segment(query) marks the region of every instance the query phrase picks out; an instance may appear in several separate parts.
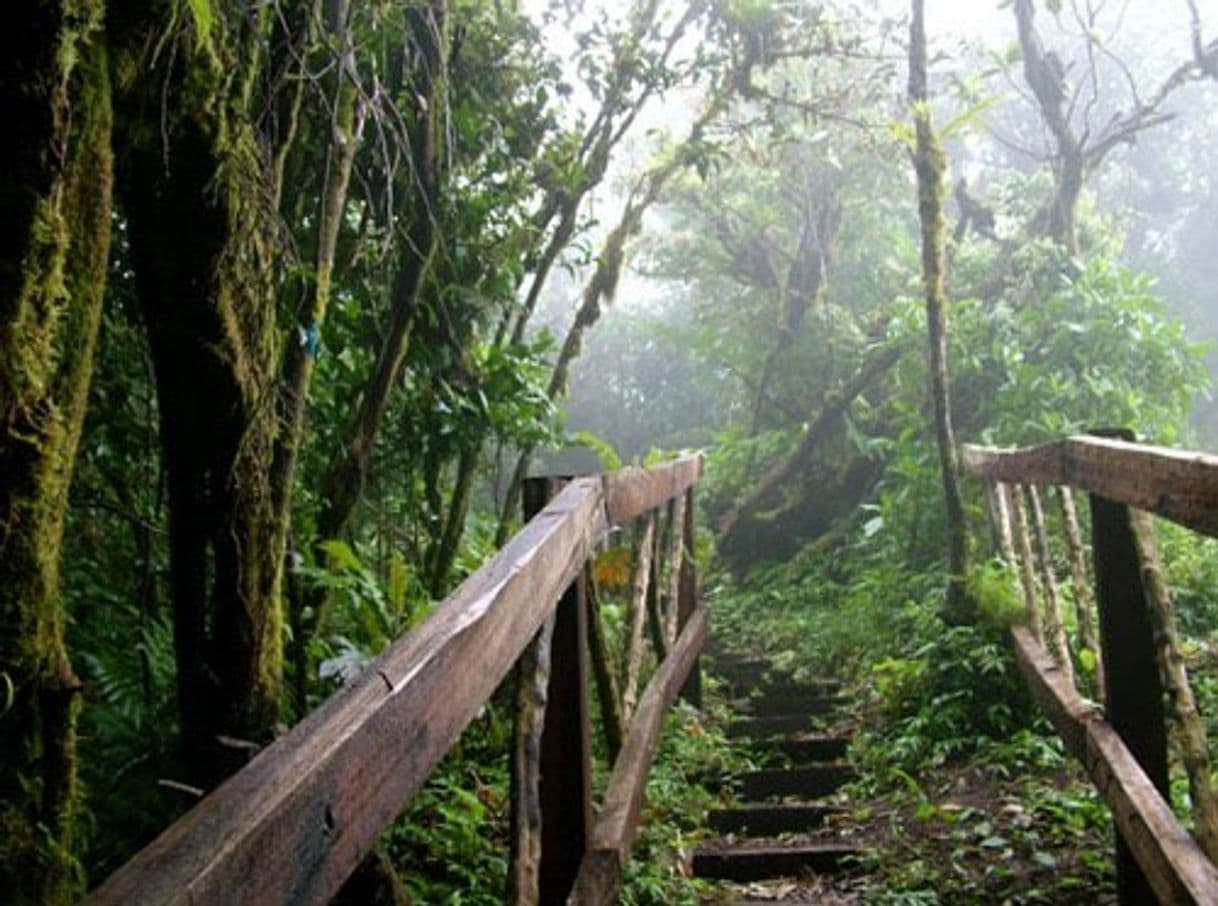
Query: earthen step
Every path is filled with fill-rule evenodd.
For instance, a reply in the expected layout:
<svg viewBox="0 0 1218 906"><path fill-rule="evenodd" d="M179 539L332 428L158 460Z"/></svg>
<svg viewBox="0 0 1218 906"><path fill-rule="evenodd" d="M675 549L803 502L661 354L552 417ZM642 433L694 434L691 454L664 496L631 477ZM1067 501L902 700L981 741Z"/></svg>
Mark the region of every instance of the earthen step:
<svg viewBox="0 0 1218 906"><path fill-rule="evenodd" d="M762 753L771 752L779 752L795 764L809 764L817 762L835 761L846 756L850 740L849 736L839 735L812 734L787 738L782 737L758 740L752 743L752 748Z"/></svg>
<svg viewBox="0 0 1218 906"><path fill-rule="evenodd" d="M812 715L805 713L790 714L743 718L730 722L726 729L726 737L731 738L745 738L762 739L796 733L813 731Z"/></svg>
<svg viewBox="0 0 1218 906"><path fill-rule="evenodd" d="M829 816L842 813L840 808L821 803L781 803L777 804L755 804L710 811L708 818L709 827L721 834L734 834L758 837L777 836L786 833L805 833L821 826Z"/></svg>
<svg viewBox="0 0 1218 906"><path fill-rule="evenodd" d="M777 696L763 692L760 696L734 701L733 705L737 711L756 717L795 715L824 715L842 707L846 700L836 696L811 693L794 696Z"/></svg>
<svg viewBox="0 0 1218 906"><path fill-rule="evenodd" d="M734 785L741 800L754 801L783 796L798 796L810 799L830 794L857 777L854 767L843 763L825 763L782 769L765 769L743 773L736 777Z"/></svg>
<svg viewBox="0 0 1218 906"><path fill-rule="evenodd" d="M840 843L810 843L801 845L735 846L721 844L707 845L694 850L691 861L693 874L698 877L747 882L812 873L827 873L842 870L859 851L857 847Z"/></svg>

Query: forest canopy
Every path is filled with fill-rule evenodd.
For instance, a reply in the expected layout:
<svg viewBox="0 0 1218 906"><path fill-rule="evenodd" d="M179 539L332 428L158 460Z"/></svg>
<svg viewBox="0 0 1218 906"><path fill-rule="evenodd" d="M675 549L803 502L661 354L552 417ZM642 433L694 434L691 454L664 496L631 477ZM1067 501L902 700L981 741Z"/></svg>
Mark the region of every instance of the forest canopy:
<svg viewBox="0 0 1218 906"><path fill-rule="evenodd" d="M909 9L836 0L631 0L618 3L476 0L19 0L5 22L0 97L21 135L0 150L0 887L18 903L72 902L418 622L518 527L521 483L559 450L590 446L605 469L688 447L709 449L709 474L699 502L722 562L736 580L866 541L949 591L967 578L950 539L953 519L975 516L976 501L942 496L957 441L1020 444L1116 425L1157 443L1218 439L1218 412L1210 402L1218 258L1218 14L1202 4L1032 0L932 6L921 87L909 76ZM398 838L397 857L417 856L418 840Z"/></svg>

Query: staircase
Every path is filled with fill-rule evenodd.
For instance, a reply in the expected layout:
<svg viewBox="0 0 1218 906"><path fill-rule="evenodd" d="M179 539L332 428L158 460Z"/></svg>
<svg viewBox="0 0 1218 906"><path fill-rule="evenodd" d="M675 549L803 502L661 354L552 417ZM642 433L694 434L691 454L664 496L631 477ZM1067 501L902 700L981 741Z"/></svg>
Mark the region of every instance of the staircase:
<svg viewBox="0 0 1218 906"><path fill-rule="evenodd" d="M844 872L860 849L842 838L832 826L842 808L825 800L856 775L845 759L849 736L840 732L816 730L816 726L831 727L841 708L837 683L828 680L794 683L762 659L719 652L713 659L712 671L727 681L738 716L728 727L728 736L747 741L769 767L736 775L728 780L737 793L735 806L711 811L707 825L721 837L693 850L690 869L698 877L748 883L785 878L803 879Z"/></svg>

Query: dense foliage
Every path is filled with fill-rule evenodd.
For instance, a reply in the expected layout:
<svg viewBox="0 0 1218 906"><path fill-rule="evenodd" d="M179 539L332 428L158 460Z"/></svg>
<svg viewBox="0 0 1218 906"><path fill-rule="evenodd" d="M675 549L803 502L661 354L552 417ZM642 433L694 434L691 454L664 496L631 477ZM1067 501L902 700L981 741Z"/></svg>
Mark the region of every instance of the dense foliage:
<svg viewBox="0 0 1218 906"><path fill-rule="evenodd" d="M844 1L573 2L227 0L29 1L0 66L0 94L30 132L0 155L0 886L18 902L66 902L103 878L204 793L356 674L493 552L516 522L519 485L534 452L583 444L607 467L686 447L708 448L701 556L721 635L805 671L833 669L854 680L868 724L859 750L875 794L926 797L917 777L982 755L1006 772L1058 770L1062 762L1015 676L1000 633L1017 611L1011 576L981 553L968 576L978 620L943 624L945 518L928 386L917 198L909 165L917 121L933 107L947 155L947 353L958 440L1025 444L1099 426L1124 426L1159 444L1214 436L1205 402L1212 267L1215 51L1194 8L1194 38L1137 61L1111 10L1018 0L997 12L1001 39L932 47L929 104L904 103L905 22ZM509 709L498 695L382 844L418 902L500 902L505 871ZM707 722L685 709L672 716L624 902L676 902L699 894L674 859L712 796L697 780L748 760L720 737L714 703ZM1202 541L1169 531L1162 540L1193 662L1213 666L1214 559ZM605 577L602 603L611 652L621 658L625 592ZM979 488L964 486L971 536L987 537ZM1048 835L1091 834L1100 820L1087 804L1085 826L1054 819ZM888 879L895 891L935 887L925 875ZM1029 790L1065 816L1064 791Z"/></svg>

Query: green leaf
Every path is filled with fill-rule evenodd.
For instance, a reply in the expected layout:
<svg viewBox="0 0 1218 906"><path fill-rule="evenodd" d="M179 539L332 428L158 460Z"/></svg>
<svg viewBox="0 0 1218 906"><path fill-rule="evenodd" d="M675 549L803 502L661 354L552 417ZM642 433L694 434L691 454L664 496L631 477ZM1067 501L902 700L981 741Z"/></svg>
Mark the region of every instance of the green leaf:
<svg viewBox="0 0 1218 906"><path fill-rule="evenodd" d="M187 0L194 19L196 32L200 44L206 43L209 39L211 30L214 23L214 15L210 0Z"/></svg>
<svg viewBox="0 0 1218 906"><path fill-rule="evenodd" d="M354 571L362 570L362 562L346 542L338 539L331 539L321 543L320 547L326 552L329 560L329 565L332 569L341 570L346 569Z"/></svg>
<svg viewBox="0 0 1218 906"><path fill-rule="evenodd" d="M1079 662L1083 672L1089 675L1094 675L1096 671L1097 663L1096 655L1092 649L1088 648L1082 648L1078 653Z"/></svg>

